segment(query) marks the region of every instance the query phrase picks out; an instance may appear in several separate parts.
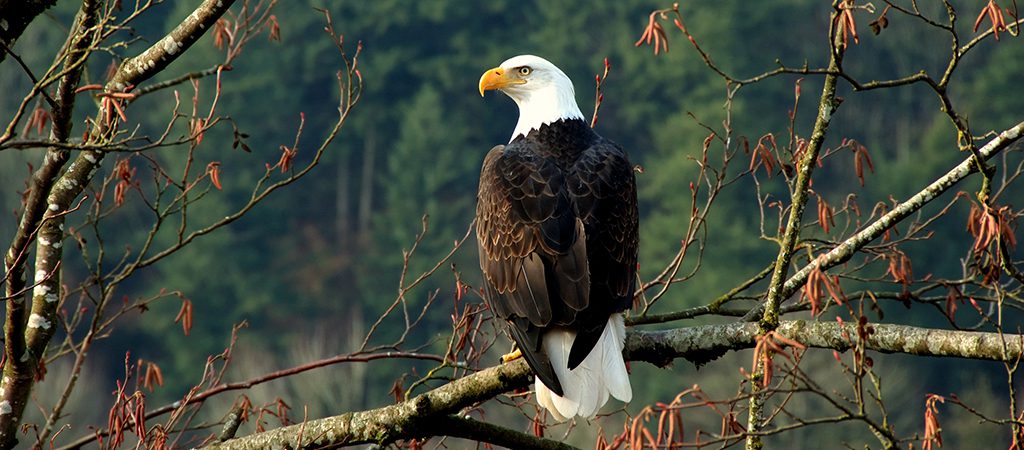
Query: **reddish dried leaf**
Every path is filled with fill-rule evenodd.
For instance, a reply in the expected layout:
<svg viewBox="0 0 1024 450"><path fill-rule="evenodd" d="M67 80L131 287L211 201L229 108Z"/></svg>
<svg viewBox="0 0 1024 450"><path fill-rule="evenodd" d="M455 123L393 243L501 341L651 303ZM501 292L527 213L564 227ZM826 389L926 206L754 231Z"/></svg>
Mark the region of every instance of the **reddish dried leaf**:
<svg viewBox="0 0 1024 450"><path fill-rule="evenodd" d="M405 393L403 385L404 377L400 377L395 380L390 391L389 391L395 399L395 403L399 403L405 401Z"/></svg>
<svg viewBox="0 0 1024 450"><path fill-rule="evenodd" d="M874 173L873 163L869 155L866 147L854 141L853 145L855 172L862 188L865 185L864 170L865 165L871 173Z"/></svg>
<svg viewBox="0 0 1024 450"><path fill-rule="evenodd" d="M982 253L993 243L1002 242L1012 248L1016 246L1016 238L1014 232L1014 212L1007 206L995 207L984 204L979 205L972 203L967 226L967 230L975 239L972 249L974 253Z"/></svg>
<svg viewBox="0 0 1024 450"><path fill-rule="evenodd" d="M924 416L925 425L924 436L922 444L923 448L927 450L942 446L941 429L938 419L938 412L936 403L944 403L944 397L933 394L927 394L926 399L925 418Z"/></svg>
<svg viewBox="0 0 1024 450"><path fill-rule="evenodd" d="M999 32L1007 30L1004 16L1002 10L994 0L990 0L977 16L973 29L976 33L986 17L992 24L991 29L996 40L999 41Z"/></svg>
<svg viewBox="0 0 1024 450"><path fill-rule="evenodd" d="M110 99L109 102L117 113L120 119L125 122L127 121L126 115L118 99L111 97L106 97Z"/></svg>
<svg viewBox="0 0 1024 450"><path fill-rule="evenodd" d="M293 161L297 153L297 148L293 149L283 145L280 146L282 153L276 165L280 170L283 173L291 170Z"/></svg>
<svg viewBox="0 0 1024 450"><path fill-rule="evenodd" d="M116 102L110 97L103 97L101 100L101 111L103 118L102 123L107 127L111 127L114 123L116 119L114 117L114 110Z"/></svg>
<svg viewBox="0 0 1024 450"><path fill-rule="evenodd" d="M282 399L277 397L276 402L276 410L275 414L281 421L282 425L287 425L290 423L288 417L288 411L292 408Z"/></svg>
<svg viewBox="0 0 1024 450"><path fill-rule="evenodd" d="M668 40L664 29L657 20L658 16L664 14L660 11L655 11L650 14L648 23L644 30L641 37L633 45L637 47L644 45L651 45L653 39L654 54L658 55L662 49L668 53ZM677 23L677 27L682 25Z"/></svg>
<svg viewBox="0 0 1024 450"><path fill-rule="evenodd" d="M22 131L22 135L27 135L34 129L38 135L42 135L46 125L50 121L50 116L49 112L45 107L39 106L32 111Z"/></svg>
<svg viewBox="0 0 1024 450"><path fill-rule="evenodd" d="M752 370L756 371L759 361L762 369L762 376L761 383L762 387L767 387L770 385L774 371L774 360L773 356L777 354L795 363L799 361L799 356L796 352L791 353L782 346L787 346L802 350L806 349L805 345L794 340L785 337L775 331L771 331L765 334L757 336L755 348L753 354ZM746 373L744 372L741 367L741 372Z"/></svg>
<svg viewBox="0 0 1024 450"><path fill-rule="evenodd" d="M839 11L833 19L833 25L841 31L841 41L840 46L844 48L847 47L851 36L855 44L859 44L859 38L857 34L855 20L853 16L854 3L853 0L846 0L838 5Z"/></svg>
<svg viewBox="0 0 1024 450"><path fill-rule="evenodd" d="M807 302L811 305L812 311L812 315L817 315L820 309L822 294L821 284L823 279L825 278L819 266L815 266L809 275L802 289L802 295Z"/></svg>
<svg viewBox="0 0 1024 450"><path fill-rule="evenodd" d="M125 195L127 191L130 186L130 183L124 180L119 180L115 186L114 193L115 206L120 207L124 203L125 199Z"/></svg>
<svg viewBox="0 0 1024 450"><path fill-rule="evenodd" d="M182 305L173 323L177 323L180 321L182 325L184 334L188 336L192 327L193 313L193 309L191 301L187 299L182 299Z"/></svg>
<svg viewBox="0 0 1024 450"><path fill-rule="evenodd" d="M539 412L534 415L531 421L531 426L534 436L540 437L544 437L545 428L544 423L543 415Z"/></svg>
<svg viewBox="0 0 1024 450"><path fill-rule="evenodd" d="M909 257L902 251L898 249L893 249L892 251L885 254L884 257L888 262L888 266L886 274L892 276L894 281L908 287L913 282L913 274L912 263Z"/></svg>
<svg viewBox="0 0 1024 450"><path fill-rule="evenodd" d="M834 217L834 208L829 205L821 196L816 194L818 219L819 225L826 234L829 233L830 229L835 226Z"/></svg>
<svg viewBox="0 0 1024 450"><path fill-rule="evenodd" d="M88 84L79 87L73 92L76 94L86 91L91 90L100 90L104 89L103 85L99 84Z"/></svg>
<svg viewBox="0 0 1024 450"><path fill-rule="evenodd" d="M769 178L771 178L775 172L776 167L782 165L775 156L777 149L776 141L772 133L767 133L759 139L755 148L752 153L749 170L754 171L759 166L763 165Z"/></svg>
<svg viewBox="0 0 1024 450"><path fill-rule="evenodd" d="M653 437L649 430L647 428L643 428L642 431L645 439L652 449L656 449L660 448L658 443Z"/></svg>
<svg viewBox="0 0 1024 450"><path fill-rule="evenodd" d="M207 123L207 120L204 118L195 118L191 120L190 128L191 132L191 139L195 141L196 146L200 145L203 140Z"/></svg>
<svg viewBox="0 0 1024 450"><path fill-rule="evenodd" d="M828 276L819 270L818 271L817 284L821 284L817 288L816 286L818 302L820 302L822 292L821 287L823 286L831 299L842 306L846 301L845 293L842 290L838 276ZM812 314L818 314L821 305L812 304Z"/></svg>
<svg viewBox="0 0 1024 450"><path fill-rule="evenodd" d="M209 175L212 184L219 190L223 189L221 183L219 179L220 167L220 162L212 162L207 165L206 175Z"/></svg>
<svg viewBox="0 0 1024 450"><path fill-rule="evenodd" d="M131 180L135 173L135 169L131 167L130 162L128 158L119 159L115 164L114 171L114 176L119 179L127 181Z"/></svg>
<svg viewBox="0 0 1024 450"><path fill-rule="evenodd" d="M217 49L222 49L226 43L230 44L231 36L228 30L229 24L228 19L222 18L215 23L213 35L214 35L214 44Z"/></svg>
<svg viewBox="0 0 1024 450"><path fill-rule="evenodd" d="M163 386L164 383L162 373L158 365L152 362L146 362L146 368L145 375L143 379L143 387L147 389L151 392L154 390L154 386Z"/></svg>
<svg viewBox="0 0 1024 450"><path fill-rule="evenodd" d="M958 287L954 285L948 285L947 288L946 304L945 308L947 317L953 321L958 308L958 304L963 304L963 296Z"/></svg>
<svg viewBox="0 0 1024 450"><path fill-rule="evenodd" d="M276 41L280 42L281 39L280 34L280 27L276 15L270 15L268 19L269 33L269 41Z"/></svg>

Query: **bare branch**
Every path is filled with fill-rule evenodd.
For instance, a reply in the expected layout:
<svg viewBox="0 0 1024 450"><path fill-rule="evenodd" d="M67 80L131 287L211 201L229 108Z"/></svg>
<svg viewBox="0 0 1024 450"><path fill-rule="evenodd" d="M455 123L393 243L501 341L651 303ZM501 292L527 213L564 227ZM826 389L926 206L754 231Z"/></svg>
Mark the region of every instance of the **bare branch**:
<svg viewBox="0 0 1024 450"><path fill-rule="evenodd" d="M859 250L882 235L900 221L921 209L925 205L950 189L959 182L977 170L973 154L909 199L899 204L886 214L825 254L805 266L787 280L783 286L781 298L787 298L803 285L812 271L818 268L823 271L848 261ZM1024 121L1000 133L977 151L986 161L1019 140L1024 132ZM745 316L745 320L752 320L761 315L764 306L758 306Z"/></svg>
<svg viewBox="0 0 1024 450"><path fill-rule="evenodd" d="M779 323L778 308L782 300L786 298L780 289L789 270L791 259L802 228L802 215L808 199L811 177L833 115L842 101L836 97L837 76L833 75L826 75L813 130L809 141L801 154L797 169L797 177L794 184L788 220L774 267L765 302L765 310L761 320L761 326L766 330L772 330ZM845 46L839 45L833 38L829 71L838 70L841 65ZM833 29L832 33L839 35L840 31Z"/></svg>
<svg viewBox="0 0 1024 450"><path fill-rule="evenodd" d="M437 430L438 435L457 437L498 445L508 448L521 449L554 450L573 450L575 447L556 440L538 437L504 427L455 415L448 415L430 421L430 428Z"/></svg>
<svg viewBox="0 0 1024 450"><path fill-rule="evenodd" d="M384 352L384 353L340 355L315 361L269 373L243 381L217 384L207 389L190 396L186 401L179 401L159 407L147 412L144 416L146 421L175 411L186 405L200 403L224 393L240 390L246 390L258 385L275 380L292 376L319 368L346 363L367 362L384 359L392 360L397 359L427 360L441 362L442 358L436 355L417 353L395 352ZM58 450L71 450L79 448L109 435L109 429L100 429L61 448ZM128 426L135 426L134 422L129 422Z"/></svg>
<svg viewBox="0 0 1024 450"><path fill-rule="evenodd" d="M530 370L524 359L501 365L467 376L398 404L311 421L210 445L204 448L212 450L275 448L314 448L371 443L386 444L402 439L436 435L438 430L429 428L432 419L457 413L461 409L489 399L509 390L526 386L530 377Z"/></svg>
<svg viewBox="0 0 1024 450"><path fill-rule="evenodd" d="M459 379L398 404L311 421L209 445L207 449L313 448L371 443L388 444L400 439L437 435L466 436L464 431L430 427L437 420L452 420L449 415L511 390L526 387L532 374L523 359L512 363L496 366ZM890 324L872 324L874 331L864 344L867 349L887 353L903 353L922 356L942 356L995 361L1013 360L1020 355L1024 346L1024 335L942 330ZM627 359L664 366L681 357L701 365L730 351L753 348L760 331L757 323L735 323L724 325L710 325L659 331L630 331L627 336L625 352ZM857 336L856 324L796 320L781 322L776 331L780 335L808 346L842 351L853 348L855 344L848 336Z"/></svg>
<svg viewBox="0 0 1024 450"><path fill-rule="evenodd" d="M23 329L24 348L14 348L6 360L3 379L0 383L0 407L5 413L0 415L0 448L12 448L17 441L16 432L31 390L38 362L56 330L58 301L60 297L61 281L59 276L51 276L62 257L62 245L64 237L64 213L89 183L98 168L103 156L102 152L89 151L81 152L60 178L55 178L67 158L66 151L59 150L63 157L55 162L48 173L48 180L38 190L39 205L46 205L38 219L41 225L36 236L36 278L47 278L34 289L30 316L25 324L24 312L8 313L7 341L11 342L12 330L16 338L13 345L21 347ZM120 92L149 78L167 66L202 36L232 4L234 0L206 0L167 36L135 58L130 58L123 63L107 87L107 91ZM76 42L91 42L90 7L93 21L99 9L99 2L84 2L79 31L82 35ZM111 127L104 121L97 120L89 140L104 140L110 131L116 130L116 120ZM73 72L68 74L71 80L62 80L61 87L73 97L79 75ZM12 248L6 256L14 258L24 254ZM66 140L67 136L58 132L56 141ZM26 228L23 220L23 234L35 227Z"/></svg>
<svg viewBox="0 0 1024 450"><path fill-rule="evenodd" d="M1024 336L994 333L960 331L924 328L903 325L878 323L869 325L875 330L865 343L866 349L887 353L902 353L921 356L939 356L996 361L1014 360L1020 355L1024 346ZM663 367L679 356L700 365L714 359L728 351L751 348L755 345L759 330L756 323L734 323L726 325L712 325L682 328L660 331L636 331L628 333L625 352L628 359L647 361ZM776 331L781 335L810 347L844 351L854 347L851 337L857 337L857 324L795 320L781 322Z"/></svg>

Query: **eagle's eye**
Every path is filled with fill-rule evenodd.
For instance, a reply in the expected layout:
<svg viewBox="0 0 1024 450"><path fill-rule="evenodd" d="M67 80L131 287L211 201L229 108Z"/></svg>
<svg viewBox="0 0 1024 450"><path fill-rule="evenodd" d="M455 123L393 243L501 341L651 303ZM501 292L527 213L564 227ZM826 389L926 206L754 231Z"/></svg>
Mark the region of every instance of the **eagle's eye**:
<svg viewBox="0 0 1024 450"><path fill-rule="evenodd" d="M532 69L528 66L523 66L518 68L518 73L522 76L529 76L532 71Z"/></svg>

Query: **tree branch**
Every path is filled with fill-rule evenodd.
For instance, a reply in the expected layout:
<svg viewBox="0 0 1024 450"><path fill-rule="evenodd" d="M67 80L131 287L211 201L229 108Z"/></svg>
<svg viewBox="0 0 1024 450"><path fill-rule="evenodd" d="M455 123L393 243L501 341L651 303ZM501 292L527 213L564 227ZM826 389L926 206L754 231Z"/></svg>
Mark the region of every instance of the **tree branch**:
<svg viewBox="0 0 1024 450"><path fill-rule="evenodd" d="M7 357L3 367L3 380L0 384L0 448L10 448L16 443L15 430L25 407L39 360L32 355L41 356L42 348L35 353L28 341L34 335L52 336L57 323L52 314L40 315L35 310L56 310L59 296L52 288L60 283L58 273L59 257L49 260L52 251L59 251L64 229L58 230L60 237L54 241L52 237L37 241L46 245L37 247L37 260L50 261L42 273L37 272L34 279L32 312L30 316L24 293L26 289L25 270L30 247L44 227L43 218L48 215L62 219L64 214L48 209L47 199L60 172L68 159L69 151L57 148L49 148L39 168L33 173L19 226L5 256L5 271L7 307L4 331L4 350ZM100 16L100 1L83 1L69 37L70 42L64 64L66 72L60 79L51 109L52 125L49 138L56 142L67 142L72 127L71 118L75 103L75 90L79 85L85 65L78 63L89 55L94 42L95 27Z"/></svg>
<svg viewBox="0 0 1024 450"><path fill-rule="evenodd" d="M525 447L486 439L465 427L436 426L464 420L450 415L508 391L529 386L531 374L526 362L521 359L511 363L492 367L459 379L398 404L316 420L212 444L204 448L211 450L246 450L270 448L314 448L372 443L387 444L402 439L444 435L483 440L516 448ZM874 330L864 344L865 348L885 353L901 353L923 356L941 356L996 361L1011 361L1020 356L1024 345L1024 335L1017 335L933 329L891 324L869 324ZM649 362L664 367L680 356L700 366L730 351L753 348L760 331L757 323L741 322L723 325L709 325L658 331L629 331L624 352L628 360ZM781 322L776 330L781 335L812 347L844 351L854 346L857 333L856 324L797 320ZM556 444L539 441L530 441L539 446L526 448L566 448L541 446ZM473 421L474 427L488 427L486 433L494 439L489 425ZM514 438L525 439L525 434Z"/></svg>
<svg viewBox="0 0 1024 450"><path fill-rule="evenodd" d="M784 282L789 272L793 256L802 228L802 218L809 196L812 175L833 116L842 101L836 96L838 76L831 72L840 72L845 48L845 44L839 40L847 32L845 22L839 20L844 3L837 0L833 2L834 11L831 16L829 73L825 76L818 107L818 111L812 133L797 162L797 176L792 185L792 193L788 219L782 238L764 303L764 311L759 323L762 332L767 333L776 329L779 324L780 305L787 297L782 295ZM748 404L747 434L745 450L760 450L763 444L758 433L761 427L764 396L761 392L759 380L765 376L764 364L759 360L753 369L753 382L749 384L751 394ZM799 152L794 149L794 157Z"/></svg>
<svg viewBox="0 0 1024 450"><path fill-rule="evenodd" d="M349 413L280 428L207 446L211 450L279 448L314 448L371 443L386 444L400 439L420 437L436 434L438 430L428 430L423 427L438 417L443 417L456 413L461 409L485 401L506 391L527 386L530 379L530 370L525 361L521 359L514 362L493 367L462 378L403 402L371 410Z"/></svg>
<svg viewBox="0 0 1024 450"><path fill-rule="evenodd" d="M429 430L443 435L461 438L498 445L508 448L517 449L560 450L576 450L576 447L554 440L535 436L504 427L472 419L468 417L460 417L456 415L450 415L431 420Z"/></svg>
<svg viewBox="0 0 1024 450"><path fill-rule="evenodd" d="M819 267L823 271L848 261L859 250L882 235L900 221L921 209L925 205L950 189L960 181L978 170L972 155L909 199L905 201L865 228L828 252L809 263L788 279L783 286L781 298L788 298L804 284L812 271ZM1002 132L978 150L981 157L986 160L1006 149L1024 135L1024 121ZM763 313L764 305L758 305L745 316L743 320L755 320Z"/></svg>
<svg viewBox="0 0 1024 450"><path fill-rule="evenodd" d="M82 151L58 180L55 175L63 161L54 169L47 192L39 191L40 195L46 194L45 205L36 237L35 287L33 291L31 311L25 328L24 322L14 324L16 331L24 330L24 350L9 354L3 379L0 383L0 448L13 448L17 442L16 432L31 390L36 368L57 327L57 315L61 285L58 265L62 257L65 213L90 182L105 154L97 151ZM106 92L119 92L151 77L176 59L214 25L233 3L233 0L205 0L169 34L139 55L125 61L105 88ZM108 138L116 128L116 121L111 125L101 119L104 111L98 111L89 140L96 141ZM63 87L73 91L74 86L64 83ZM88 28L83 25L81 32L86 33ZM12 321L8 320L9 335ZM82 42L89 41L83 36Z"/></svg>
<svg viewBox="0 0 1024 450"><path fill-rule="evenodd" d="M1024 347L1024 335L933 329L894 324L869 324L874 330L865 343L865 348L883 353L900 353L921 356L934 356L996 361L1012 361L1020 356ZM682 357L700 366L732 350L740 350L754 347L759 333L758 323L741 323L722 325L709 325L657 331L633 331L628 333L625 351L627 359L645 361L661 366L671 363L673 359ZM853 348L857 334L857 324L800 320L782 321L776 331L781 335L811 347L844 351Z"/></svg>
<svg viewBox="0 0 1024 450"><path fill-rule="evenodd" d="M147 411L144 416L145 421L179 410L184 405L202 403L208 399L226 392L249 389L267 382L295 375L316 369L342 363L363 362L369 362L384 359L410 359L443 362L443 358L436 355L420 353L392 352L356 355L340 355L311 362L286 369L276 371L243 381L227 383L221 383L181 400ZM99 439L104 438L110 434L110 429L99 429L60 448L57 450L75 450ZM126 426L135 426L135 421L129 421Z"/></svg>
<svg viewBox="0 0 1024 450"><path fill-rule="evenodd" d="M828 69L830 73L825 77L814 127L807 145L804 149L797 165L797 177L794 184L789 216L770 281L765 302L765 311L761 319L761 324L765 331L773 330L779 323L778 307L786 297L782 295L783 281L788 273L795 246L799 238L802 227L802 216L808 199L811 177L832 118L841 101L836 95L838 77L830 72L840 70L844 48L837 42L838 38L832 39L831 56ZM834 27L831 32L838 36L842 32ZM832 15L834 24L839 10Z"/></svg>

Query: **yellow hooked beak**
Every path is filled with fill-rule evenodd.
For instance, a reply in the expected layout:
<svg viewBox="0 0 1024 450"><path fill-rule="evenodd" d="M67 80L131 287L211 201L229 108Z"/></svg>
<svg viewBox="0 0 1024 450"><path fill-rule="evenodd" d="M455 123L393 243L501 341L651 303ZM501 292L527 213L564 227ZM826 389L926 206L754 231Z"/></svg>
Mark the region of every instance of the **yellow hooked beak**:
<svg viewBox="0 0 1024 450"><path fill-rule="evenodd" d="M479 92L482 97L487 90L492 90L501 89L510 86L523 84L527 81L517 78L509 77L506 71L500 67L496 67L485 72L481 77L479 83Z"/></svg>

